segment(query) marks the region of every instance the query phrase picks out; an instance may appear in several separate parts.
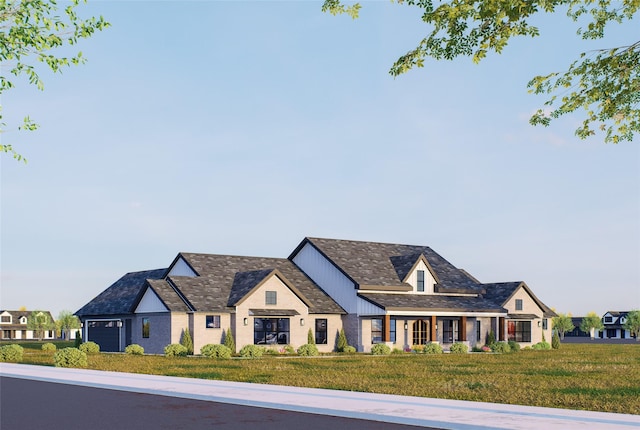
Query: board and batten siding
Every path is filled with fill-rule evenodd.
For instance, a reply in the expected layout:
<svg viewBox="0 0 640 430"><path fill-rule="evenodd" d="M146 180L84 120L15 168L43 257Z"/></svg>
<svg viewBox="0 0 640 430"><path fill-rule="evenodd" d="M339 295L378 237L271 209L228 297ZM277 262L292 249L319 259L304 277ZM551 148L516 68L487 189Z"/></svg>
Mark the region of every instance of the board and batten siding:
<svg viewBox="0 0 640 430"><path fill-rule="evenodd" d="M301 269L348 313L356 313L358 310L358 300L354 283L349 279L311 245L308 243L293 257L293 262Z"/></svg>
<svg viewBox="0 0 640 430"><path fill-rule="evenodd" d="M407 281L413 288L412 293L425 294L433 294L436 282L432 274L426 265L423 261L419 261L414 270L408 275ZM423 270L425 274L424 281L424 292L417 292L417 271Z"/></svg>

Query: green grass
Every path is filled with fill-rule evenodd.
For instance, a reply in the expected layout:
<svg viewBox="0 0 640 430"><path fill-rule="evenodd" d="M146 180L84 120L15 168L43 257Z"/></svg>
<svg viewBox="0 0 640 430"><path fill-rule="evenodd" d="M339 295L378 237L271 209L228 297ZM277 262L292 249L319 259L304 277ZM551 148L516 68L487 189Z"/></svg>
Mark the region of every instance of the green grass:
<svg viewBox="0 0 640 430"><path fill-rule="evenodd" d="M599 411L640 414L640 345L618 345L564 344L560 350L542 351L529 350L511 354L444 354L440 355L398 354L375 356L360 354L325 357L265 356L259 359L242 359L220 360L197 357L132 356L123 354L100 354L88 356L91 369L223 380L405 395ZM25 350L23 364L53 365L52 355L43 353L38 346Z"/></svg>

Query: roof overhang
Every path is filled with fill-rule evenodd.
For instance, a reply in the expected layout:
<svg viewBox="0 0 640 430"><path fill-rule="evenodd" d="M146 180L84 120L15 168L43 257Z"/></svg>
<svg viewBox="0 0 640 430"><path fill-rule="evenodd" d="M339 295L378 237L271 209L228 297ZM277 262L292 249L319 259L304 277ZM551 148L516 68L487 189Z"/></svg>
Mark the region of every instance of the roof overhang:
<svg viewBox="0 0 640 430"><path fill-rule="evenodd" d="M291 309L249 309L249 315L252 316L295 316L300 315L298 311Z"/></svg>

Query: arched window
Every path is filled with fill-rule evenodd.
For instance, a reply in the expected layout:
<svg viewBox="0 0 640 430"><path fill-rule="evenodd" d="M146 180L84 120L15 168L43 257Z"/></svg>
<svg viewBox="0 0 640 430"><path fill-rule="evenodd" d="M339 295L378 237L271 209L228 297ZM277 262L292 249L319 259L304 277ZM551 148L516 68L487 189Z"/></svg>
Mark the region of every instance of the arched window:
<svg viewBox="0 0 640 430"><path fill-rule="evenodd" d="M426 344L429 340L429 323L421 319L414 322L412 326L413 336L413 345L422 345Z"/></svg>

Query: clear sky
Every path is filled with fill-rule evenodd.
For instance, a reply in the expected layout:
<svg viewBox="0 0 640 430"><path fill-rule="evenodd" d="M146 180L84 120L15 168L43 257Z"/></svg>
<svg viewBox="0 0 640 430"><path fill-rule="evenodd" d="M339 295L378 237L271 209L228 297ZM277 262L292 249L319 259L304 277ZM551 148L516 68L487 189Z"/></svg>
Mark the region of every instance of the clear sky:
<svg viewBox="0 0 640 430"><path fill-rule="evenodd" d="M100 1L84 7L82 14L103 14L113 26L79 45L89 63L57 75L44 72L44 93L24 83L3 95L4 143L12 143L30 161L25 165L1 156L1 307L75 311L127 272L167 267L179 251L286 258L305 236L427 245L483 282L525 281L548 306L574 315L640 308L640 149L637 142L604 145L602 135L583 142L573 135L581 116L568 117L547 128L531 127L527 119L546 99L528 94L526 84L535 75L564 70L581 51L629 43L638 30L629 25L615 28L605 40L587 44L575 36L576 27L562 13L539 20L542 37L512 41L502 55L492 55L477 66L467 58L449 62L428 61L425 67L394 79L387 72L395 59L414 47L427 32L415 8L384 2L364 2L359 20L320 13L321 1L217 1ZM27 114L42 126L37 132L17 132L16 125Z"/></svg>

